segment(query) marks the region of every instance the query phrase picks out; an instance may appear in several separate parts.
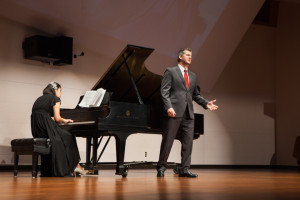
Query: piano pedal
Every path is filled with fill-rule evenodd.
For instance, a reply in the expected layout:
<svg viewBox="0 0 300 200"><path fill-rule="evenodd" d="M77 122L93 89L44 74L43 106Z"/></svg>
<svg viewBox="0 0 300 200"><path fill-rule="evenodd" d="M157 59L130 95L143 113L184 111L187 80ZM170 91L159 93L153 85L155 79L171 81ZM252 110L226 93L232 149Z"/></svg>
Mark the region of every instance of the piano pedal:
<svg viewBox="0 0 300 200"><path fill-rule="evenodd" d="M99 174L99 170L97 169L89 169L85 170L87 171L86 175L93 175L98 176Z"/></svg>

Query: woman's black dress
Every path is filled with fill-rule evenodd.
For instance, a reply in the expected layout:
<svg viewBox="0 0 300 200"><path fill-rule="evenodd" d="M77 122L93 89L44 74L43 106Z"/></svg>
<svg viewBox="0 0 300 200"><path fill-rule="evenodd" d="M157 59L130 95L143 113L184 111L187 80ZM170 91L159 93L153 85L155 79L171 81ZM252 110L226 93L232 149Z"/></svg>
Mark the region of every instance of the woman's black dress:
<svg viewBox="0 0 300 200"><path fill-rule="evenodd" d="M75 136L71 135L68 131L62 129L51 117L53 117L53 106L58 102L60 102L60 98L54 95L50 94L45 94L38 98L33 105L31 119L31 124L32 134L34 138L50 138L51 142L51 162L47 162L52 166L47 166L48 169L51 169L51 173L50 176L58 176L60 177L65 176L69 176L73 172L80 160L80 157ZM42 177L43 175L43 169L42 171ZM43 159L42 164L43 166Z"/></svg>

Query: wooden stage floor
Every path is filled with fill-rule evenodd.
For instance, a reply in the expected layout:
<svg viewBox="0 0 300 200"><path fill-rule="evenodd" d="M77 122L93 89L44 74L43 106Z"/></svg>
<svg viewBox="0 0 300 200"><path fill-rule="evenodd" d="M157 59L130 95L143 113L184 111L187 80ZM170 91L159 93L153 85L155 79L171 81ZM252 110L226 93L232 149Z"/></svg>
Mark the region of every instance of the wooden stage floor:
<svg viewBox="0 0 300 200"><path fill-rule="evenodd" d="M170 200L178 199L217 200L281 200L300 199L300 172L293 170L273 170L265 169L261 170L255 169L192 169L192 173L196 173L200 176L196 178L180 178L176 175L170 169L166 171L164 178L157 178L155 169L130 169L127 179L114 175L114 170L101 170L99 176L85 176L73 178L44 178L39 177L35 179L31 179L31 172L27 171L20 171L17 178L13 178L13 172L0 172L0 200L13 199L15 200L22 199L56 200L61 199L100 199L131 200L145 200L149 199Z"/></svg>

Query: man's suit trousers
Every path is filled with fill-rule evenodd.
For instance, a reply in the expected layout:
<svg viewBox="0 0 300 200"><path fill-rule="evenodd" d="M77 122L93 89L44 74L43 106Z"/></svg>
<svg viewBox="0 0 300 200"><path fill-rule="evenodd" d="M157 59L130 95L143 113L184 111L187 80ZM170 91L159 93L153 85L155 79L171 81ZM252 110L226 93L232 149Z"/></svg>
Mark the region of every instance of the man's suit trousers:
<svg viewBox="0 0 300 200"><path fill-rule="evenodd" d="M194 127L194 119L190 119L187 108L183 116L184 117L165 117L164 122L163 130L163 134L160 153L159 159L157 167L157 170L165 171L167 163L168 158L174 141L177 135L177 134L181 134L180 139L182 145L181 154L181 164L179 169L179 173L185 173L189 169L191 161L191 156L193 143Z"/></svg>

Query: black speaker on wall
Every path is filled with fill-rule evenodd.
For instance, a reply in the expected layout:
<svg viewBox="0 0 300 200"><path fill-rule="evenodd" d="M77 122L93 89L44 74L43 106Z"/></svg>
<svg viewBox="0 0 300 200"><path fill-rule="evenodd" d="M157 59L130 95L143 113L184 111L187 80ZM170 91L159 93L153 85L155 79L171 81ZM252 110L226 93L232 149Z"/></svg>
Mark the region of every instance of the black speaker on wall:
<svg viewBox="0 0 300 200"><path fill-rule="evenodd" d="M73 38L64 36L61 36L54 38L55 54L60 60L56 61L53 62L54 65L61 65L72 64L73 54Z"/></svg>
<svg viewBox="0 0 300 200"><path fill-rule="evenodd" d="M24 52L24 58L26 59L37 60L42 62L53 63L53 65L68 65L72 64L73 54L73 38L65 36L54 37L50 37L38 35L36 35L31 37L25 38L25 39L22 45Z"/></svg>

